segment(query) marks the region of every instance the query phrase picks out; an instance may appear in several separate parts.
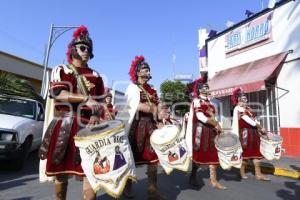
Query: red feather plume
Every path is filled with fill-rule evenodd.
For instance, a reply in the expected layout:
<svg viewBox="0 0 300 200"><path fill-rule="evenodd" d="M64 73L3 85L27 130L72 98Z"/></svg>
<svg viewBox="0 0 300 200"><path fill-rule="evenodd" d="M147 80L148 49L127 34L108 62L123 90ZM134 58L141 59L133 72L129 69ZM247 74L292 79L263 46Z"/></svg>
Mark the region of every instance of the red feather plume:
<svg viewBox="0 0 300 200"><path fill-rule="evenodd" d="M74 39L78 38L80 35L88 35L89 34L88 31L87 27L86 27L82 25L74 31L73 36Z"/></svg>
<svg viewBox="0 0 300 200"><path fill-rule="evenodd" d="M135 79L137 78L135 72L137 65L145 60L143 56L135 56L135 59L132 61L129 73L130 76L130 80L134 83L136 83L137 80Z"/></svg>
<svg viewBox="0 0 300 200"><path fill-rule="evenodd" d="M80 35L87 35L89 34L88 31L87 27L86 27L82 25L76 29L73 34L73 38L72 41L76 40ZM67 53L67 60L69 64L72 62L71 53L72 45L71 45L72 43L73 42L69 43Z"/></svg>
<svg viewBox="0 0 300 200"><path fill-rule="evenodd" d="M232 96L231 97L231 102L233 106L236 106L238 102L238 97L241 92L242 92L241 88L236 88L233 92Z"/></svg>
<svg viewBox="0 0 300 200"><path fill-rule="evenodd" d="M194 97L198 97L199 96L198 85L200 84L204 84L206 81L207 80L203 77L202 77L198 79L194 82L193 91L193 95Z"/></svg>

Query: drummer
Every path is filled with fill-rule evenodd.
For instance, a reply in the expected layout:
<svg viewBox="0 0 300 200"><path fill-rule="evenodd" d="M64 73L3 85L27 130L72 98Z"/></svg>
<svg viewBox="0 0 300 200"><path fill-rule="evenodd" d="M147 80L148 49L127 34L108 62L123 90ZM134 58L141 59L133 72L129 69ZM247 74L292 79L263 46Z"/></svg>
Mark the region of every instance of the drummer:
<svg viewBox="0 0 300 200"><path fill-rule="evenodd" d="M200 164L205 164L209 166L210 174L210 185L215 188L223 190L227 188L220 183L217 179L217 175L216 171L219 164L219 158L218 160L217 150L214 143L214 139L217 134L221 133L221 128L219 124L215 118L216 110L214 105L210 102L209 97L209 86L202 77L195 82L194 87L194 98L192 102L190 110L188 123L187 128L187 134L192 131L193 139L193 161L192 170L189 181L191 185L195 186L199 186L199 183L197 179L197 170Z"/></svg>
<svg viewBox="0 0 300 200"><path fill-rule="evenodd" d="M243 159L242 167L240 169L240 174L242 179L246 179L248 178L245 172L246 165L246 161L253 160L255 171L255 176L257 180L261 180L266 181L271 180L265 176L261 172L260 165L260 161L263 157L260 151L260 135L265 135L266 131L260 124L257 120L255 115L251 108L248 105L248 101L247 97L240 88L236 88L231 97L232 105L235 106L233 113L233 119L232 128L233 132L239 136L241 143L243 151L242 155Z"/></svg>
<svg viewBox="0 0 300 200"><path fill-rule="evenodd" d="M163 125L169 125L176 124L176 121L171 118L170 110L169 106L165 103L161 103L160 106L161 104L160 108L161 107L159 111L159 118L161 121Z"/></svg>
<svg viewBox="0 0 300 200"><path fill-rule="evenodd" d="M96 98L104 94L104 85L101 76L95 71L88 66L88 62L93 56L93 43L85 26L80 26L74 33L67 52L68 65L61 64L54 68L52 72L49 95L47 102L47 108L46 119L54 118L51 122L46 120L44 125L47 130L43 138L43 142L40 149L39 155L42 160L46 159L46 168L41 164L40 180L45 181L41 178L46 174L49 177L54 177L55 199L64 200L66 199L68 183L68 176L73 175L83 177L83 199L96 199L96 195L85 175L81 166L81 160L78 149L75 146L73 137L77 134L80 126L92 126L100 123L100 100ZM49 103L51 98L54 100L54 107ZM52 116L53 110L59 115ZM43 160L41 163L45 163Z"/></svg>
<svg viewBox="0 0 300 200"><path fill-rule="evenodd" d="M125 128L128 133L130 142L136 165L143 164L147 164L148 166L147 170L148 180L148 199L163 200L165 199L159 193L157 189L157 170L158 158L150 143L150 136L157 127L158 119L158 107L159 101L156 90L147 83L151 78L149 64L145 60L143 56L136 56L132 62L129 74L132 82L128 87L126 92L127 102L130 108L129 112L130 114L129 121L127 127ZM131 189L132 182L128 181L124 192L125 196L132 198Z"/></svg>
<svg viewBox="0 0 300 200"><path fill-rule="evenodd" d="M100 118L105 121L110 120L114 120L117 113L117 112L112 103L112 95L108 90L105 95L104 104L104 112L102 117Z"/></svg>

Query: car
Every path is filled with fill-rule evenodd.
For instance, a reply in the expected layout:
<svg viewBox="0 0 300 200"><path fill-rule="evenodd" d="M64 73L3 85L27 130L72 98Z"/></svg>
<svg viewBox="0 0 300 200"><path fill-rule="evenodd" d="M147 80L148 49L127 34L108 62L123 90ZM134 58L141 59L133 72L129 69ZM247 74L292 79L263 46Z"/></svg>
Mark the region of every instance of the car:
<svg viewBox="0 0 300 200"><path fill-rule="evenodd" d="M18 170L22 168L30 152L36 150L40 147L42 140L44 117L44 108L43 103L39 102L39 101L23 97L13 96L0 95L0 160L9 160L9 163L11 163L11 168Z"/></svg>

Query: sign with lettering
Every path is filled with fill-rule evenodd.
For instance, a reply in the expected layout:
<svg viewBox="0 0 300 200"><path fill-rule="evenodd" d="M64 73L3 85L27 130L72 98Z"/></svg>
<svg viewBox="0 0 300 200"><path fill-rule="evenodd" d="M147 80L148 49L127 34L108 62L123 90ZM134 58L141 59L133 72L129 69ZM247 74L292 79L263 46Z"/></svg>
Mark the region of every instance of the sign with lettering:
<svg viewBox="0 0 300 200"><path fill-rule="evenodd" d="M75 144L79 149L82 162L81 163L82 168L94 191L101 189L113 197L118 198L122 193L127 180L128 179L136 180L135 164L127 135L124 130L124 126L117 120L110 121L107 121L108 126L102 130L89 131L89 128L82 129L74 138ZM115 126L115 124L119 125L121 126Z"/></svg>
<svg viewBox="0 0 300 200"><path fill-rule="evenodd" d="M225 53L227 54L238 53L243 50L248 50L252 48L256 47L257 44L261 45L269 42L272 38L272 26L271 22L273 14L273 11L253 20L242 26L229 32L225 37Z"/></svg>

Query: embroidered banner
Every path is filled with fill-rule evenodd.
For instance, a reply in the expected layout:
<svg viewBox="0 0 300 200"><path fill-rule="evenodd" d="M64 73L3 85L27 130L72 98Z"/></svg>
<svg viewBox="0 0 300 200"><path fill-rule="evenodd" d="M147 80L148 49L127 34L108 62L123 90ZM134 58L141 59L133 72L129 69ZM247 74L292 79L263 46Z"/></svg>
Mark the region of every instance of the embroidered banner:
<svg viewBox="0 0 300 200"><path fill-rule="evenodd" d="M135 165L132 153L127 136L124 130L124 124L118 120L112 120L114 121L109 121L97 128L91 129L86 128L79 131L76 137L74 137L76 146L79 147L82 162L81 164L86 176L95 192L100 189L104 190L105 192L114 197L117 198L121 195L125 186L127 179L136 180L136 176Z"/></svg>

